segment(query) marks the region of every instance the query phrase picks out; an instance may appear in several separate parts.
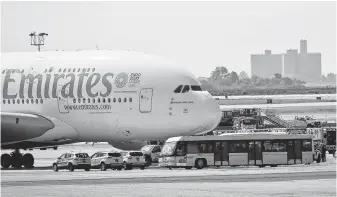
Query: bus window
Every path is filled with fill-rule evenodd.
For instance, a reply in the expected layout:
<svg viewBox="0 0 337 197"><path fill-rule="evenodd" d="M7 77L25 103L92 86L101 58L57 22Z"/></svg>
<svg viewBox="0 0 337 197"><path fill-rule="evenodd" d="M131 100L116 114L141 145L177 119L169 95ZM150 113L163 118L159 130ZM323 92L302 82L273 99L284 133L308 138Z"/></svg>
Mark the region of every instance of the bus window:
<svg viewBox="0 0 337 197"><path fill-rule="evenodd" d="M272 145L270 141L268 140L269 141L264 141L263 144L262 151L265 152L272 152Z"/></svg>
<svg viewBox="0 0 337 197"><path fill-rule="evenodd" d="M198 152L201 153L206 153L207 152L207 148L206 144L199 144L198 148Z"/></svg>
<svg viewBox="0 0 337 197"><path fill-rule="evenodd" d="M196 143L194 142L190 142L192 143L188 143L187 146L187 153L193 154L198 153L198 147Z"/></svg>
<svg viewBox="0 0 337 197"><path fill-rule="evenodd" d="M303 152L308 151L312 151L312 141L310 140L303 140L303 144L302 149Z"/></svg>
<svg viewBox="0 0 337 197"><path fill-rule="evenodd" d="M273 140L272 143L272 152L285 152L286 150L286 146L284 142L285 141L279 140Z"/></svg>
<svg viewBox="0 0 337 197"><path fill-rule="evenodd" d="M176 155L179 156L185 156L186 154L186 144L183 142L179 142L176 150Z"/></svg>
<svg viewBox="0 0 337 197"><path fill-rule="evenodd" d="M302 159L302 152L301 148L302 148L301 144L301 140L294 140L295 152L295 159Z"/></svg>
<svg viewBox="0 0 337 197"><path fill-rule="evenodd" d="M207 152L209 153L213 153L214 152L213 149L213 144L211 141L208 145L207 143L208 147Z"/></svg>
<svg viewBox="0 0 337 197"><path fill-rule="evenodd" d="M230 142L229 151L231 153L245 153L247 152L247 148L246 143L245 141L238 141L236 142Z"/></svg>

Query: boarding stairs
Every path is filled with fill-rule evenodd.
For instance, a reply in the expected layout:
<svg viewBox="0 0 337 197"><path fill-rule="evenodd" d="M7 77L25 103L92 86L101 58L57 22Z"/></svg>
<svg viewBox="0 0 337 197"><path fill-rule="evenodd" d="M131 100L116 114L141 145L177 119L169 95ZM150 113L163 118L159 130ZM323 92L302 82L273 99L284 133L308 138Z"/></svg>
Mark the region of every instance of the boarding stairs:
<svg viewBox="0 0 337 197"><path fill-rule="evenodd" d="M275 110L265 110L265 111L261 111L261 117L263 121L266 121L273 124L277 127L282 128L290 128L291 126L291 124L277 115Z"/></svg>

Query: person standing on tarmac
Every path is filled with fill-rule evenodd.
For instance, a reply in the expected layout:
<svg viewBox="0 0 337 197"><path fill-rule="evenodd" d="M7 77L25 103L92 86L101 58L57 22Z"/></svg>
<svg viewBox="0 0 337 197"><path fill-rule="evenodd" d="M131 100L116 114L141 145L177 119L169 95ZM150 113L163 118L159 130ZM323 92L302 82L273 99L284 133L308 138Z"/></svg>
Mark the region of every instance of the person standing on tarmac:
<svg viewBox="0 0 337 197"><path fill-rule="evenodd" d="M326 162L326 145L323 145L322 150L322 162Z"/></svg>

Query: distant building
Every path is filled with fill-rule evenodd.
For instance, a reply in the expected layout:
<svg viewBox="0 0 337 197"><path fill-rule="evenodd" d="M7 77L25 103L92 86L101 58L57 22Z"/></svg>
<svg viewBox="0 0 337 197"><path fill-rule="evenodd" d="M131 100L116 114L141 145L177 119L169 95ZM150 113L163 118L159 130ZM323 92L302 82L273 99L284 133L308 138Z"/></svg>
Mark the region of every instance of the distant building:
<svg viewBox="0 0 337 197"><path fill-rule="evenodd" d="M307 50L307 41L305 40L301 40L300 43L300 53L298 53L298 50L287 50L287 52L284 56L284 76L287 77L299 79L308 82L316 82L320 81L321 75L321 53L308 53Z"/></svg>
<svg viewBox="0 0 337 197"><path fill-rule="evenodd" d="M265 50L265 54L255 54L251 55L251 76L256 76L265 78L269 78L273 77L276 73L282 74L282 55L280 54L273 54L272 55L271 50Z"/></svg>
<svg viewBox="0 0 337 197"><path fill-rule="evenodd" d="M287 50L286 54L284 56L284 69L283 76L285 76L291 78L295 78L297 77L299 73L298 62L299 61L298 54L298 50L296 49L289 49L291 50Z"/></svg>

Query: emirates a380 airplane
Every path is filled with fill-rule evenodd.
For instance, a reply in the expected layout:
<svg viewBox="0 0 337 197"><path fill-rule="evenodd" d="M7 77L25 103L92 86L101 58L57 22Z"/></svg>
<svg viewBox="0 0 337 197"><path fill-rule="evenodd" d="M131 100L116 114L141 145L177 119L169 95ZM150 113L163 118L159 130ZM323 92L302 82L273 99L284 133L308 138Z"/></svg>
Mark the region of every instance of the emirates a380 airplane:
<svg viewBox="0 0 337 197"><path fill-rule="evenodd" d="M22 155L18 150L23 149L53 147L63 144L78 142L108 142L117 148L120 143L136 144L148 140L165 140L169 137L183 135L191 135L209 132L217 126L221 118L221 112L218 104L207 91L202 90L198 81L190 72L185 71L178 65L158 56L138 52L122 51L97 51L77 51L69 52L59 51L12 53L1 53L1 85L2 89L1 114L1 149L14 149L12 154L1 154L1 167L32 167L34 163L34 156L29 153Z"/></svg>

